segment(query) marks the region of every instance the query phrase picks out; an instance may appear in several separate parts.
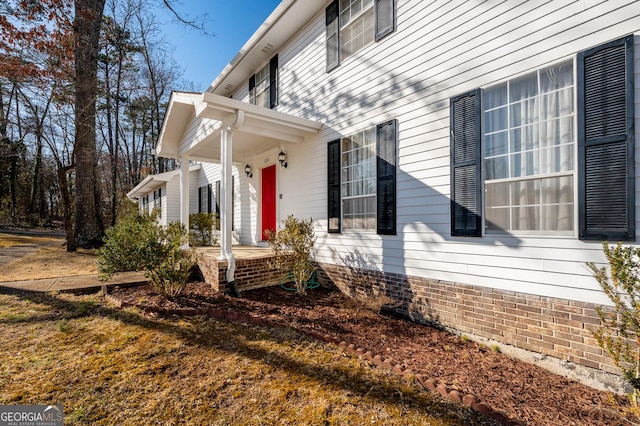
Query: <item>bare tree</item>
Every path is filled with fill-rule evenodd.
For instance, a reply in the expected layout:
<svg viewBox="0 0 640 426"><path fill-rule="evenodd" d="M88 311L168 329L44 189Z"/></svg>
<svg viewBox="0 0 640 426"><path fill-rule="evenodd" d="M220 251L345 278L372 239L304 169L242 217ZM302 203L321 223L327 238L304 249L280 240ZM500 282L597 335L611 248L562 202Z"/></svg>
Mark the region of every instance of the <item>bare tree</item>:
<svg viewBox="0 0 640 426"><path fill-rule="evenodd" d="M102 202L100 190L100 181L97 174L96 121L97 74L100 33L105 0L75 0L75 20L74 29L75 51L75 126L74 161L76 168L76 191L74 236L76 245L80 247L94 247L101 243L104 229L102 221Z"/></svg>

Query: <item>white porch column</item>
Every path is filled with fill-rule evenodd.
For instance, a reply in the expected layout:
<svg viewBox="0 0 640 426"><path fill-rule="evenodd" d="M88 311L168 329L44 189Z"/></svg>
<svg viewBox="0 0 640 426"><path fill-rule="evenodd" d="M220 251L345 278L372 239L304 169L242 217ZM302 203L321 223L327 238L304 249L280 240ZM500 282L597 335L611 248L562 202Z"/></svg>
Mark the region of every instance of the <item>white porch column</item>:
<svg viewBox="0 0 640 426"><path fill-rule="evenodd" d="M235 120L232 125L223 125L221 132L221 203L220 207L221 215L221 257L228 260L233 258L232 249L232 203L233 201L232 186L233 144L233 135L234 131L241 127L244 121L244 110L237 110Z"/></svg>
<svg viewBox="0 0 640 426"><path fill-rule="evenodd" d="M232 154L233 132L236 129L224 126L221 132L221 196L220 205L221 237L220 245L221 249L220 256L220 260L228 260L232 255L232 195L231 191L232 187Z"/></svg>
<svg viewBox="0 0 640 426"><path fill-rule="evenodd" d="M181 223L185 226L188 231L189 227L189 155L185 155L179 158L180 164L180 219ZM186 246L188 249L188 242Z"/></svg>
<svg viewBox="0 0 640 426"><path fill-rule="evenodd" d="M237 110L234 123L230 125L223 125L221 132L221 204L220 208L221 214L221 251L220 258L228 260L228 266L226 275L226 279L231 291L232 295L237 296L238 294L235 284L235 258L232 251L232 204L233 200L232 187L232 168L233 160L232 156L233 140L233 134L235 130L241 127L244 121L244 110Z"/></svg>

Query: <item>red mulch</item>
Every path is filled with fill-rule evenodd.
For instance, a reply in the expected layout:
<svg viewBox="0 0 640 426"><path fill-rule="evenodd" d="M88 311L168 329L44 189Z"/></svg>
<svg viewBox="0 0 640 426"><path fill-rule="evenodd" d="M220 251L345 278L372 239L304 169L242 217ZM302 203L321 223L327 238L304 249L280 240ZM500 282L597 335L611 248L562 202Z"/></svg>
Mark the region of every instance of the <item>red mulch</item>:
<svg viewBox="0 0 640 426"><path fill-rule="evenodd" d="M623 418L609 402L610 393L599 391L531 364L516 360L482 345L461 338L446 332L398 318L379 314L356 304L339 292L320 288L311 290L304 297L277 287L245 291L240 298L232 298L213 291L209 285L202 283L191 283L181 297L173 301L168 301L158 296L149 285L124 288L112 287L109 293L125 305L136 305L142 310L168 315L184 315L205 314L247 322L248 317L253 323L292 327L303 333L353 345L350 349L361 355L365 354L372 364L388 360L398 371L409 370L428 387L440 386L439 391L456 395L456 390L462 396L471 394L497 412L528 425L580 425L591 426L629 425L630 421ZM615 396L616 402L627 407L625 397Z"/></svg>

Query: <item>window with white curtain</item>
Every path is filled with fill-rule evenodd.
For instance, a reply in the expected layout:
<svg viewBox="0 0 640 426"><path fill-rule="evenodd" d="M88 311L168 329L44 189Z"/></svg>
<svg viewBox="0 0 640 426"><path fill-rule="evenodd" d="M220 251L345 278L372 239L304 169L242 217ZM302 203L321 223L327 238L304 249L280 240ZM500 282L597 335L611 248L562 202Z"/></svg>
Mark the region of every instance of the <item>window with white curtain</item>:
<svg viewBox="0 0 640 426"><path fill-rule="evenodd" d="M485 228L487 233L505 231L563 231L572 234L574 229L575 144L576 138L574 119L575 110L573 61L566 61L483 90L482 96L483 120L483 161L485 197Z"/></svg>
<svg viewBox="0 0 640 426"><path fill-rule="evenodd" d="M341 139L342 151L342 175L341 179L342 185L342 214L343 220L342 225L344 230L376 230L376 128L374 127Z"/></svg>
<svg viewBox="0 0 640 426"><path fill-rule="evenodd" d="M270 64L267 64L255 74L255 85L254 92L252 95L252 103L263 107L270 108Z"/></svg>
<svg viewBox="0 0 640 426"><path fill-rule="evenodd" d="M344 59L368 45L373 43L375 37L374 28L374 17L373 0L340 0L340 30L341 58Z"/></svg>

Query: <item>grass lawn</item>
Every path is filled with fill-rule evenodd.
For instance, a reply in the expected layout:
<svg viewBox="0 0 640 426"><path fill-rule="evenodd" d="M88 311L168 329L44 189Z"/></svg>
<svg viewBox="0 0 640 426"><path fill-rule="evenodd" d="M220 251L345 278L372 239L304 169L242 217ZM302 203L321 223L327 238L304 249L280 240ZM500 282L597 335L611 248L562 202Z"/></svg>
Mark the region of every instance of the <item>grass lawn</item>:
<svg viewBox="0 0 640 426"><path fill-rule="evenodd" d="M97 274L96 264L97 256L95 250L79 249L75 252L67 252L63 238L40 237L0 234L0 249L7 247L30 244L40 245L35 251L20 259L0 267L0 273L1 281L15 281L19 280L53 278L67 276L71 276Z"/></svg>
<svg viewBox="0 0 640 426"><path fill-rule="evenodd" d="M64 241L62 238L52 237L37 237L26 235L17 235L0 233L0 249L19 245L32 244L51 242L60 241L61 245Z"/></svg>
<svg viewBox="0 0 640 426"><path fill-rule="evenodd" d="M0 294L0 360L0 404L63 404L66 424L107 425L167 424L218 425L365 425L479 425L492 423L464 407L449 403L423 390L410 380L382 369L376 369L330 345L307 339L292 331L236 325L203 317L162 319L145 317L134 310L118 310L108 307L98 295L81 296L65 294L11 295Z"/></svg>

